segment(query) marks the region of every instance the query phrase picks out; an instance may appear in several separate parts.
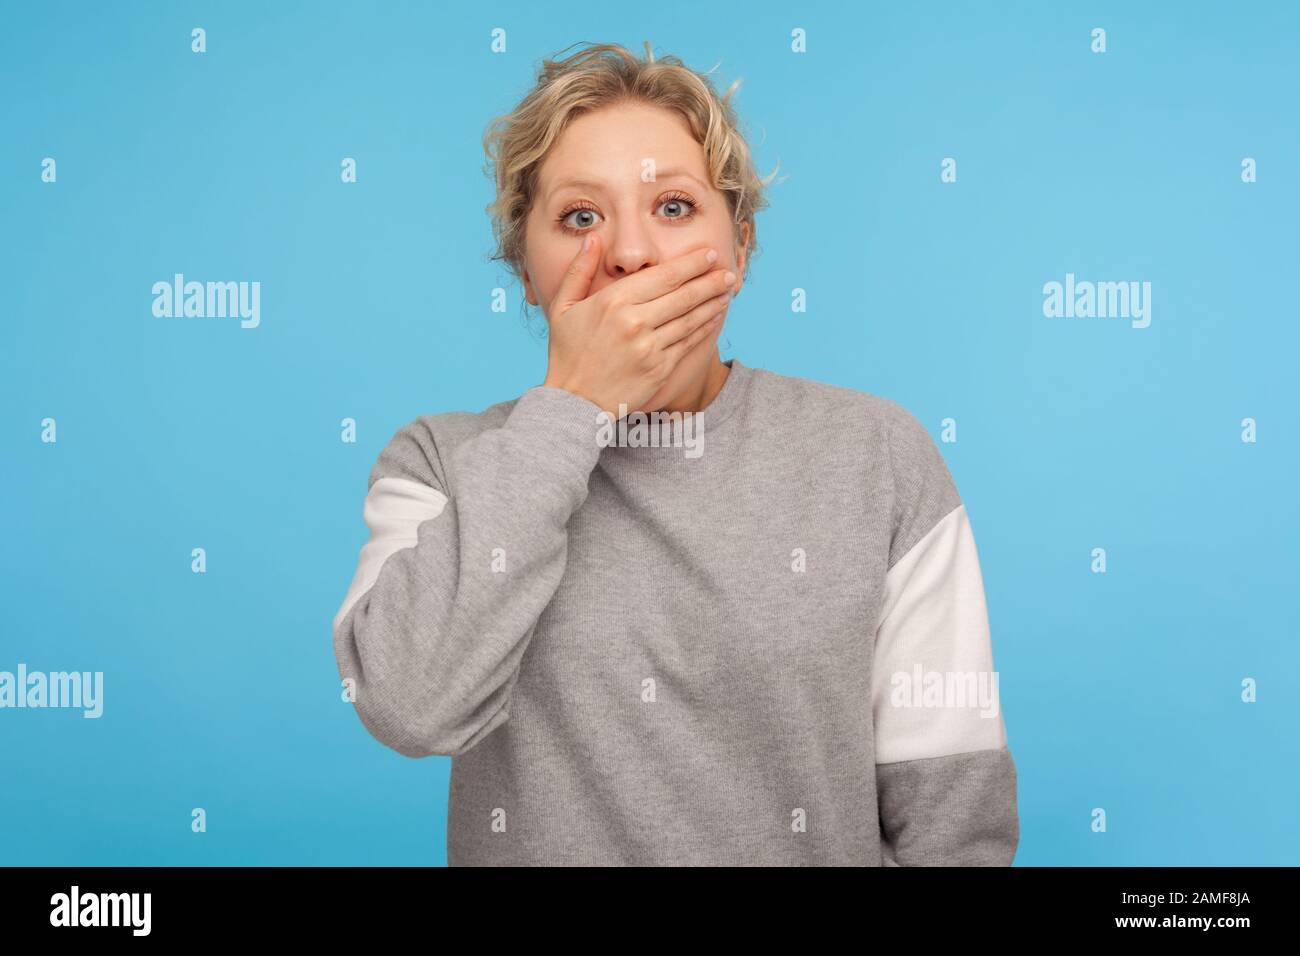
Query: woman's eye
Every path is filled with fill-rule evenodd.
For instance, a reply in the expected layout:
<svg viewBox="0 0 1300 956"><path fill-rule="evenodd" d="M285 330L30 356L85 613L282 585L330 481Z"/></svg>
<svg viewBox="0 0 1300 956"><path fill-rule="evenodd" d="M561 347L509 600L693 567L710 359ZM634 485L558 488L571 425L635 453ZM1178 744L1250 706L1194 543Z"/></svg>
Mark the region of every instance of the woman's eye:
<svg viewBox="0 0 1300 956"><path fill-rule="evenodd" d="M588 230L600 221L600 215L596 210L583 206L566 211L559 216L560 227L569 233L580 233ZM658 215L669 221L683 221L691 219L698 211L698 206L694 201L683 196L672 196L661 201L658 208Z"/></svg>
<svg viewBox="0 0 1300 956"><path fill-rule="evenodd" d="M696 207L692 201L682 198L668 198L660 206L661 210L668 210L664 217L670 219L681 219L690 218Z"/></svg>
<svg viewBox="0 0 1300 956"><path fill-rule="evenodd" d="M594 222L588 220L599 215L595 211L584 207L572 211L563 217L562 222L567 228L581 229L585 229L595 224ZM586 217L578 221L574 221L575 217Z"/></svg>

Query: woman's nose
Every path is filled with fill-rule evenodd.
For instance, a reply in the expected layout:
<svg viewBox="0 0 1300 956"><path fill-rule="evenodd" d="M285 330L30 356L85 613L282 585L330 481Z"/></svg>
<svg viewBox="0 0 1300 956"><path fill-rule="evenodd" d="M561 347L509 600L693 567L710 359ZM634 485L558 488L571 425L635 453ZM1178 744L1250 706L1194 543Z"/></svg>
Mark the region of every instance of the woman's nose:
<svg viewBox="0 0 1300 956"><path fill-rule="evenodd" d="M629 275L655 264L659 261L658 252L644 224L628 219L628 214L624 213L611 231L608 258L608 269L619 277Z"/></svg>

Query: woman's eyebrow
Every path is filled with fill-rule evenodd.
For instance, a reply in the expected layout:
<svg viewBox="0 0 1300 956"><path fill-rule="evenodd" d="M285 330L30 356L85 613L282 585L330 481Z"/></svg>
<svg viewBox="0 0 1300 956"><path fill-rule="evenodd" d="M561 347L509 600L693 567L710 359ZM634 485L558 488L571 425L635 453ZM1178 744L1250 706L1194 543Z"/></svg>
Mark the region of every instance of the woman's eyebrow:
<svg viewBox="0 0 1300 956"><path fill-rule="evenodd" d="M700 179L683 169L675 168L668 168L657 171L656 176L657 180L663 180L675 178L686 178L691 180L702 190L707 191L708 187Z"/></svg>
<svg viewBox="0 0 1300 956"><path fill-rule="evenodd" d="M606 188L606 183L574 176L558 179L551 187L547 194L548 200L565 187L578 187L598 191ZM690 173L682 169L673 168L656 171L656 180L644 184L653 185L660 181L676 178L683 178L690 179L702 190L708 191L703 182Z"/></svg>

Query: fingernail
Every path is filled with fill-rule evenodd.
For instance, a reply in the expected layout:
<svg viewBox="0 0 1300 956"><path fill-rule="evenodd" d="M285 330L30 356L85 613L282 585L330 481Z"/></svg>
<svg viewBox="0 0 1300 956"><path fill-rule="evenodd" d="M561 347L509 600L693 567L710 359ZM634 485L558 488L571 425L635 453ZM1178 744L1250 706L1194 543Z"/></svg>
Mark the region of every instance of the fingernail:
<svg viewBox="0 0 1300 956"><path fill-rule="evenodd" d="M584 239L583 250L584 252L589 251L592 247L594 241L593 237L589 235Z"/></svg>
<svg viewBox="0 0 1300 956"><path fill-rule="evenodd" d="M713 249L709 249L706 257L708 262L712 263L716 260L718 256L718 252Z"/></svg>
<svg viewBox="0 0 1300 956"><path fill-rule="evenodd" d="M732 271L727 271L724 276L724 282L728 285L733 283L735 279L735 275Z"/></svg>

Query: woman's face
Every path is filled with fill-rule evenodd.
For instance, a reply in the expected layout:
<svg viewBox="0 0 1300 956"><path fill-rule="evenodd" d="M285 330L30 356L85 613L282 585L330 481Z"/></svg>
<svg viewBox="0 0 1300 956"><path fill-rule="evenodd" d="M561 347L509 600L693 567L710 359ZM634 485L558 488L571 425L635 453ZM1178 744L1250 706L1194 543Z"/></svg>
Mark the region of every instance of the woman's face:
<svg viewBox="0 0 1300 956"><path fill-rule="evenodd" d="M709 182L702 146L694 139L684 117L670 110L640 103L598 109L575 118L553 145L539 170L537 192L525 226L524 284L528 302L546 313L587 233L599 233L602 260L591 283L590 295L636 272L700 248L713 247L720 253L715 268L728 268L739 277L732 291L739 292L748 242L748 226L743 227L739 246L725 196ZM683 359L647 410L663 406L698 388L715 357L719 328Z"/></svg>

